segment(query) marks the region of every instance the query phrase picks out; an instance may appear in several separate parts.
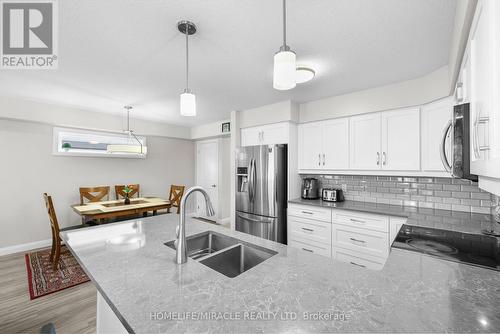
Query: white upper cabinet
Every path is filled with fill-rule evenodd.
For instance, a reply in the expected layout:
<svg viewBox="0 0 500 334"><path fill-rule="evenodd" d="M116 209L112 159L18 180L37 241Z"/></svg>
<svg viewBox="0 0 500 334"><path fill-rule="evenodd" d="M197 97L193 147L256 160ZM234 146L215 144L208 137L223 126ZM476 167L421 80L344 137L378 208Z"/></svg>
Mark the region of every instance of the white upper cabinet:
<svg viewBox="0 0 500 334"><path fill-rule="evenodd" d="M286 121L281 123L278 123L260 126L252 127L241 129L241 146L271 145L272 144L283 144L288 143L289 137L289 125Z"/></svg>
<svg viewBox="0 0 500 334"><path fill-rule="evenodd" d="M348 137L349 130L348 125L350 121L346 118L303 124L299 125L299 169L318 169L323 170L327 169L332 170L347 169L349 165L348 157L349 153L348 146L349 135Z"/></svg>
<svg viewBox="0 0 500 334"><path fill-rule="evenodd" d="M421 120L422 166L422 170L427 171L446 172L441 156L441 151L443 148L443 140L444 144L445 153L448 163L451 163L451 132L447 126L451 120L454 102L452 98L448 98L426 105L422 109L421 114L422 122Z"/></svg>
<svg viewBox="0 0 500 334"><path fill-rule="evenodd" d="M500 1L484 0L478 2L474 19L471 29L469 40L471 71L471 96L470 107L471 127L470 131L471 139L471 172L480 176L500 179L500 45Z"/></svg>
<svg viewBox="0 0 500 334"><path fill-rule="evenodd" d="M316 123L308 123L299 125L298 131L299 141L298 145L299 147L299 169L321 169L322 159L322 131L323 125L321 121Z"/></svg>
<svg viewBox="0 0 500 334"><path fill-rule="evenodd" d="M380 169L381 165L381 113L375 113L373 114L369 114L351 117L350 120L350 168L354 169L375 170Z"/></svg>
<svg viewBox="0 0 500 334"><path fill-rule="evenodd" d="M322 149L324 168L336 170L341 169L347 169L349 166L349 147L348 143L349 137L349 118L343 118L328 121L324 123L322 131Z"/></svg>
<svg viewBox="0 0 500 334"><path fill-rule="evenodd" d="M381 113L382 127L382 140L381 163L382 169L393 170L401 170L416 171L420 170L420 111L417 107L412 109L396 110ZM376 136L371 139L374 140Z"/></svg>

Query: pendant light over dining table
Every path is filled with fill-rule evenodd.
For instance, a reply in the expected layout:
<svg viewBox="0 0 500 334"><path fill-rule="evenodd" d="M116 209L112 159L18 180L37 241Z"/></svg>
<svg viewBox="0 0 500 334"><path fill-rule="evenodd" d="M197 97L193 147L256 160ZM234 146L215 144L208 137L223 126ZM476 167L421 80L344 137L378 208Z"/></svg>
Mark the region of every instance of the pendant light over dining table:
<svg viewBox="0 0 500 334"><path fill-rule="evenodd" d="M283 44L278 51L274 56L273 86L276 90L286 90L293 89L296 85L296 54L290 48L286 43L286 0L283 0Z"/></svg>
<svg viewBox="0 0 500 334"><path fill-rule="evenodd" d="M193 35L196 31L196 27L194 23L184 20L179 22L177 26L179 31L185 35L186 47L186 87L183 92L180 96L180 114L183 116L196 116L196 98L192 91L190 90L189 85L189 48L188 39L189 35Z"/></svg>

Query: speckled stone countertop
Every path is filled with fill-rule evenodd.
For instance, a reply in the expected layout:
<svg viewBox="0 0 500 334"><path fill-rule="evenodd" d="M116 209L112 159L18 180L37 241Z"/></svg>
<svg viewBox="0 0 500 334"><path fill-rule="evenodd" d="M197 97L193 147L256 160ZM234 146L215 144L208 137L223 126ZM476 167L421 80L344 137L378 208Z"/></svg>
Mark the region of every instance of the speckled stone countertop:
<svg viewBox="0 0 500 334"><path fill-rule="evenodd" d="M379 271L365 269L211 224L189 219L186 226L187 235L212 230L277 251L276 255L234 278L229 278L191 259L180 267L173 262L175 252L163 244L174 238L178 215L171 214L60 233L63 239L127 329L135 333L199 332L208 333L286 333L335 332L500 332L500 274L495 271L438 259L417 253L398 249L393 249L383 269ZM204 312L215 312L221 317L211 320L178 320L188 314L203 317ZM120 244L120 240L127 240L131 235L136 237L137 244ZM167 317L179 317L171 321ZM313 314L318 318L310 319Z"/></svg>
<svg viewBox="0 0 500 334"><path fill-rule="evenodd" d="M321 199L311 200L297 198L288 202L290 203L317 206L370 213L387 215L392 216L400 216L408 218L406 225L426 227L448 230L472 234L482 234L482 229L493 229L500 234L500 224L496 223L491 215L454 211L433 209L394 205L382 204L354 201L332 202L322 201Z"/></svg>

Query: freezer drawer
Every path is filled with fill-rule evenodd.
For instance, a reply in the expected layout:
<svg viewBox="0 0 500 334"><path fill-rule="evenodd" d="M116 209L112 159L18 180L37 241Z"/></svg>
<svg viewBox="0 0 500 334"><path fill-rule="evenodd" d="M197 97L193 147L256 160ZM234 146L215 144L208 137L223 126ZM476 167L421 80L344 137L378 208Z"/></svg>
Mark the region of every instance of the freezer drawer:
<svg viewBox="0 0 500 334"><path fill-rule="evenodd" d="M256 215L240 212L236 212L236 230L242 232L252 235L260 237L266 239L279 242L285 242L279 237L278 224L278 218L267 217Z"/></svg>

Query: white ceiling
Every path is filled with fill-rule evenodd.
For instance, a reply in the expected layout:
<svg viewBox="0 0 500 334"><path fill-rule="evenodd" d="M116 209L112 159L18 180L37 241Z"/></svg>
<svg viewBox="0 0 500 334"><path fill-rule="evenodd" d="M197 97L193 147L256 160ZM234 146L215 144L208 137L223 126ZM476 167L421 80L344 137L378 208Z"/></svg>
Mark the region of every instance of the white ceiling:
<svg viewBox="0 0 500 334"><path fill-rule="evenodd" d="M124 104L135 105L134 116L181 125L195 125L228 118L230 110L242 110L288 99L303 102L419 77L447 64L455 13L455 0L288 0L288 43L295 52L299 63L314 66L318 75L312 82L298 86L294 90L282 92L272 89L273 55L281 45L281 0L59 0L59 69L52 71L0 71L0 95L14 96L57 103L105 112L122 113ZM184 89L185 40L175 26L180 19L189 19L196 23L199 32L190 39L190 84L197 97L198 116L194 118L179 117L179 95Z"/></svg>

